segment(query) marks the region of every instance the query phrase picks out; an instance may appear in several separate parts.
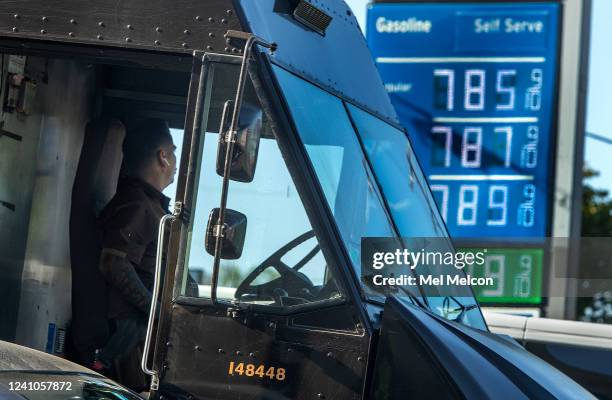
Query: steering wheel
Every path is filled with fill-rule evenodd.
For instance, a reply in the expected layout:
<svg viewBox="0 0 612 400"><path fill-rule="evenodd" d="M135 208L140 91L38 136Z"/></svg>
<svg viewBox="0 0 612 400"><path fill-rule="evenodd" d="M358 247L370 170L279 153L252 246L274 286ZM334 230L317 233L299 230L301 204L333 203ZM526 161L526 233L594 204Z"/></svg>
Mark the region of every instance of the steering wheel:
<svg viewBox="0 0 612 400"><path fill-rule="evenodd" d="M313 237L315 232L311 230L297 237L276 251L266 259L249 274L245 278L236 289L235 296L237 299L248 297L251 301L254 299L271 298L281 306L295 304L299 304L311 301L313 297L311 293L314 285L310 279L298 270L314 257L319 250L318 245L304 257L292 268L282 261L282 257L294 248ZM264 271L272 266L278 272L280 276L268 282L258 285L251 285Z"/></svg>

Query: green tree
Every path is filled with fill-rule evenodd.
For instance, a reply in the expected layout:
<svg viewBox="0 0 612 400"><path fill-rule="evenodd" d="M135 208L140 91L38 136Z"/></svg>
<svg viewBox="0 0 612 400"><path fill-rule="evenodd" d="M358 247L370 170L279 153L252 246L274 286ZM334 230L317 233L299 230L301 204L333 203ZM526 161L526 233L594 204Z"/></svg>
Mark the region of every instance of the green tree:
<svg viewBox="0 0 612 400"><path fill-rule="evenodd" d="M610 285L611 280L600 279L610 276L609 270L610 264L610 245L606 239L602 240L593 238L612 236L612 201L608 190L594 188L589 181L600 173L586 166L582 174L584 178L582 201L582 226L581 230L582 238L580 248L580 276L591 290L597 291L593 297L580 297L577 301L577 308L580 320L589 322L606 323L612 323L612 291Z"/></svg>
<svg viewBox="0 0 612 400"><path fill-rule="evenodd" d="M584 182L583 186L582 221L582 227L581 231L583 236L612 236L612 200L609 196L609 191L604 189L595 189L588 181L594 177L599 176L599 172L587 167L583 171Z"/></svg>

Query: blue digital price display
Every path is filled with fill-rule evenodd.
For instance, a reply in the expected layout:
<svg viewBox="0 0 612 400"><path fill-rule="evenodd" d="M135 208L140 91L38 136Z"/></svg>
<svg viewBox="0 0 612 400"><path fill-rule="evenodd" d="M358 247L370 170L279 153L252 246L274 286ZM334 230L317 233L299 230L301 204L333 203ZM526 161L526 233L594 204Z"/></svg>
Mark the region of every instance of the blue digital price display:
<svg viewBox="0 0 612 400"><path fill-rule="evenodd" d="M460 238L510 238L543 237L547 234L554 149L554 125L556 105L558 28L559 6L553 3L404 3L382 4L371 5L368 14L367 38L384 82L403 125L407 127L412 143L427 176L439 208L452 236Z"/></svg>

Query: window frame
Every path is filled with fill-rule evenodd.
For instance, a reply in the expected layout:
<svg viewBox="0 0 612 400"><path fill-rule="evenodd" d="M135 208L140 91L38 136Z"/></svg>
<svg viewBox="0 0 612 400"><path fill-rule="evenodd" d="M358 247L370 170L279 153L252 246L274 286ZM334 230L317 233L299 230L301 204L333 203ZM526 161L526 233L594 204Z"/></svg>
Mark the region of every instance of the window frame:
<svg viewBox="0 0 612 400"><path fill-rule="evenodd" d="M180 305L200 307L211 306L218 308L237 308L242 311L281 316L297 314L309 311L323 309L354 302L355 292L359 290L344 273L345 269L341 264L335 244L331 243L328 234L324 231L328 229L329 222L321 212L319 203L320 199L313 193L317 191L314 183L304 172L309 169L307 156L302 153L301 143L290 139L296 139L296 131L291 118L283 111L285 103L281 103L282 91L273 77L272 69L267 65L268 59L260 54L249 66L249 77L264 112L271 123L272 132L305 211L328 267L335 279L341 297L286 307L272 307L268 305L251 304L247 303L237 305L230 301L221 300L213 304L211 297L191 297L183 295L181 290L189 267L185 263L188 250L188 234L190 221L181 221L179 249L176 260L177 266L172 287L172 302ZM192 138L191 143L192 147L188 163L188 167L192 182L187 185L180 197L188 199L190 206L198 188L200 172L199 163L200 149L204 147L205 133ZM203 57L203 68L204 74L200 76L204 87L210 84L209 75L212 64L224 63L235 64L240 63L241 57L206 53ZM196 120L195 114L191 121L194 125ZM200 99L205 103L205 96ZM278 134L285 131L288 134ZM269 91L272 86L274 92ZM189 209L190 219L192 213Z"/></svg>

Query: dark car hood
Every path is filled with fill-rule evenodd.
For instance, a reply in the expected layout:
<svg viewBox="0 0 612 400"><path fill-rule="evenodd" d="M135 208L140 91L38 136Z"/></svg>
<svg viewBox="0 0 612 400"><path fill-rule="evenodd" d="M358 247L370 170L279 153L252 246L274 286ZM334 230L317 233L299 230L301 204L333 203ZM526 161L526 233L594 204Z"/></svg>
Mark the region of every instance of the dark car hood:
<svg viewBox="0 0 612 400"><path fill-rule="evenodd" d="M516 398L543 399L596 399L590 393L554 367L507 339L487 331L478 330L455 322L451 322L415 306L407 299L396 297L389 297L384 312L389 308L393 309L396 323L408 324L420 337L448 372L466 398Z"/></svg>
<svg viewBox="0 0 612 400"><path fill-rule="evenodd" d="M59 357L13 343L0 341L0 371L15 371L19 370L30 371L42 370L55 371L61 371L96 375L103 379L103 376L89 369Z"/></svg>
<svg viewBox="0 0 612 400"><path fill-rule="evenodd" d="M29 370L39 370L62 371L80 373L84 373L92 375L102 376L93 371L74 363L59 357L26 347L12 343L0 341L0 371Z"/></svg>

